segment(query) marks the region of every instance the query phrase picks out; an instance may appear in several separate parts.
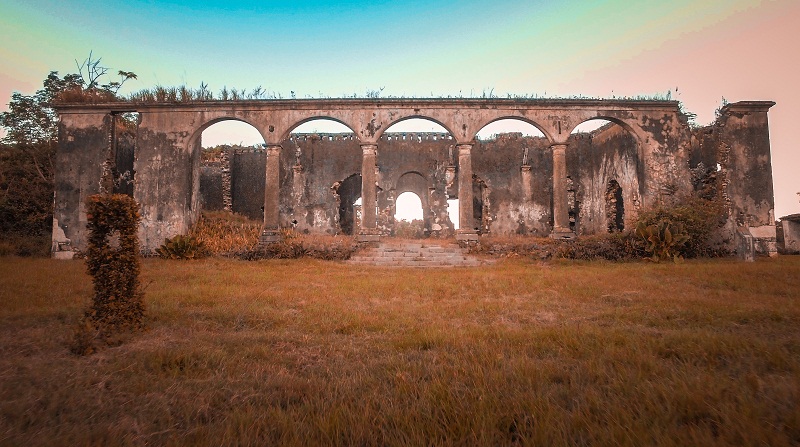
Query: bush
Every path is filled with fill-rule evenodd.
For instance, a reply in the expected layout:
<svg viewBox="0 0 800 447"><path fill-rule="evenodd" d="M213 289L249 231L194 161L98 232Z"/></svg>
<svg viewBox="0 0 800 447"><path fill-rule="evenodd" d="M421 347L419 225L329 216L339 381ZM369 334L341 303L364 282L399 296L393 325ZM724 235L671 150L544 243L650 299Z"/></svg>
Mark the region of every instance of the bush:
<svg viewBox="0 0 800 447"><path fill-rule="evenodd" d="M251 220L244 216L223 211L204 212L191 230L189 234L195 238L198 242L203 244L209 254L216 255L229 256L257 249L263 224L259 221Z"/></svg>
<svg viewBox="0 0 800 447"><path fill-rule="evenodd" d="M358 247L355 239L349 236L301 235L290 229L282 229L281 234L281 241L269 244L262 248L247 250L237 254L238 258L246 260L271 259L289 259L308 258L324 260L348 260Z"/></svg>
<svg viewBox="0 0 800 447"><path fill-rule="evenodd" d="M647 226L644 222L639 222L634 233L643 240L646 245L645 250L651 255L650 260L657 262L670 259L676 262L683 259L680 251L691 238L684 232L683 227L680 223L672 223L666 220L661 220L656 224Z"/></svg>
<svg viewBox="0 0 800 447"><path fill-rule="evenodd" d="M164 259L178 259L185 260L198 259L207 256L208 252L203 242L198 240L192 236L186 235L178 235L170 239L165 239L165 243L155 250L158 255Z"/></svg>
<svg viewBox="0 0 800 447"><path fill-rule="evenodd" d="M87 255L87 267L94 285L94 294L93 303L75 334L73 352L80 354L89 354L95 350L97 341L114 343L122 333L143 328L144 307L139 281L140 264L138 256L139 246L137 233L140 216L138 212L139 208L134 199L126 195L95 195L88 198L87 212L89 236Z"/></svg>
<svg viewBox="0 0 800 447"><path fill-rule="evenodd" d="M676 248L677 253L686 258L709 257L722 256L728 254L725 250L715 246L712 242L712 236L725 222L725 207L719 200L708 200L697 197L690 197L683 200L676 205L668 207L661 206L642 213L637 222L637 227L642 224L646 227L657 226L662 222L666 222L674 228L680 228L680 233L685 235L689 238L685 243Z"/></svg>
<svg viewBox="0 0 800 447"><path fill-rule="evenodd" d="M417 219L415 219L410 222L405 220L400 220L395 222L394 232L394 236L399 238L414 239L420 239L425 237L424 221Z"/></svg>
<svg viewBox="0 0 800 447"><path fill-rule="evenodd" d="M554 255L559 258L579 260L594 260L627 261L641 258L643 253L642 244L637 241L630 232L624 232L586 236L582 236L572 240L560 241L556 247Z"/></svg>

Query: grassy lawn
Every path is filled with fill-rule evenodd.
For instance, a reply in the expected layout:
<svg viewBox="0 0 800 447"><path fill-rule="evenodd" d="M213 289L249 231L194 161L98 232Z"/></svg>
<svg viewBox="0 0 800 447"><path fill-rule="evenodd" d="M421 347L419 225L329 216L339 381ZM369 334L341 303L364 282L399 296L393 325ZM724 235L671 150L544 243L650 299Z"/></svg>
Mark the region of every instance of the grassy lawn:
<svg viewBox="0 0 800 447"><path fill-rule="evenodd" d="M83 358L69 353L73 328L91 299L91 284L83 262L0 257L0 445L694 445L799 445L800 429L800 257L783 257L748 264L730 260L693 261L678 265L505 261L485 268L434 270L357 268L333 262L303 260L246 262L218 259L188 262L147 259L142 266L149 330L120 345Z"/></svg>

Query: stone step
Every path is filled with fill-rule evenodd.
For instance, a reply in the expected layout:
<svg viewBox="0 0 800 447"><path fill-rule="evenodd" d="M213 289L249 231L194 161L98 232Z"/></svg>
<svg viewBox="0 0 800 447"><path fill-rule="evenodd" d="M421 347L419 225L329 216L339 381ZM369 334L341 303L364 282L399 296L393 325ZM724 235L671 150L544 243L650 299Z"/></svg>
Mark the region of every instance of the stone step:
<svg viewBox="0 0 800 447"><path fill-rule="evenodd" d="M352 256L346 263L352 265L369 265L389 267L404 267L425 268L448 267L467 267L484 265L489 263L468 254L457 245L445 243L439 244L424 243L394 242L381 241L378 245L365 248Z"/></svg>

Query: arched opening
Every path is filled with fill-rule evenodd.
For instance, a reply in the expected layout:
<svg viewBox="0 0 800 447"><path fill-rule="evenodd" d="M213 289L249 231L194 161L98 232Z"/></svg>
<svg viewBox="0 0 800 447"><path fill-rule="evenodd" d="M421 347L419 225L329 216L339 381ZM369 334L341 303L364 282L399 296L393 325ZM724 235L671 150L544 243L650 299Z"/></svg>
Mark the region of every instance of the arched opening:
<svg viewBox="0 0 800 447"><path fill-rule="evenodd" d="M282 142L282 159L286 167L287 182L292 186L284 192L286 204L284 220L290 220L296 231L304 233L357 234L360 225L357 211L361 207L353 205L361 197L362 152L358 138L348 126L332 118L326 117L315 117L298 122Z"/></svg>
<svg viewBox="0 0 800 447"><path fill-rule="evenodd" d="M362 177L358 174L353 174L332 188L338 201L338 222L341 233L348 235L354 235L360 224L358 208L362 205L360 204L362 184Z"/></svg>
<svg viewBox="0 0 800 447"><path fill-rule="evenodd" d="M207 211L223 211L236 213L257 221L263 221L266 155L264 150L265 142L259 131L248 123L232 119L227 119L213 123L204 129L195 143L195 148L192 152L193 162L197 166L198 204L201 209Z"/></svg>
<svg viewBox="0 0 800 447"><path fill-rule="evenodd" d="M621 187L615 179L611 179L608 183L605 196L606 202L605 210L606 212L606 222L609 233L620 232L624 231L624 201Z"/></svg>
<svg viewBox="0 0 800 447"><path fill-rule="evenodd" d="M643 182L643 167L639 159L638 140L623 124L612 119L594 118L581 123L571 132L567 153L567 171L572 183L568 189L570 224L575 223L575 231L580 234L596 234L621 231L635 219L640 203L641 186Z"/></svg>
<svg viewBox="0 0 800 447"><path fill-rule="evenodd" d="M549 234L549 226L542 217L550 214L552 181L547 181L546 173L552 165L552 157L549 152L550 141L541 130L532 123L519 118L509 117L490 122L479 130L476 135L477 143L472 150L472 168L476 179L473 184L473 203L474 225L480 234L493 233L497 234L540 235Z"/></svg>
<svg viewBox="0 0 800 447"><path fill-rule="evenodd" d="M544 133L536 126L528 122L515 118L504 118L492 122L486 125L479 130L476 135L477 140L486 141L501 138L505 135L516 135L520 137L545 137Z"/></svg>
<svg viewBox="0 0 800 447"><path fill-rule="evenodd" d="M395 203L395 221L394 236L402 238L423 238L426 234L423 216L423 211L422 202L419 196L415 193L410 191L406 191L397 196Z"/></svg>
<svg viewBox="0 0 800 447"><path fill-rule="evenodd" d="M404 229L403 219L396 217L402 215L404 204L398 200L410 191L420 200L414 207L419 210L419 220L425 236L436 237L448 237L454 234L455 228L448 209L449 202L457 193L457 154L455 150L455 141L447 129L437 122L424 118L414 117L395 122L382 133L378 142L377 160L380 188L378 192L378 226L397 236L409 237Z"/></svg>

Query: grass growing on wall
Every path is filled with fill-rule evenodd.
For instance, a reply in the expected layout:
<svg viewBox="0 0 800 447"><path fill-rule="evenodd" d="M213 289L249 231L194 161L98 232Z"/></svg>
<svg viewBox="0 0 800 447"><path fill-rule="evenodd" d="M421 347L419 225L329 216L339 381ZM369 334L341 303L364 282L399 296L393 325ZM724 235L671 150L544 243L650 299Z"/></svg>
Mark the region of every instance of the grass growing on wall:
<svg viewBox="0 0 800 447"><path fill-rule="evenodd" d="M216 258L190 262L145 259L141 268L151 329L123 345L86 358L68 353L70 329L88 303L92 285L82 262L0 257L0 445L195 445L508 445L513 443L543 445L797 445L800 435L800 257L782 257L749 263L721 260L666 264L553 261L549 265L513 259L482 268L440 270L353 268L341 263L305 260L247 262Z"/></svg>

